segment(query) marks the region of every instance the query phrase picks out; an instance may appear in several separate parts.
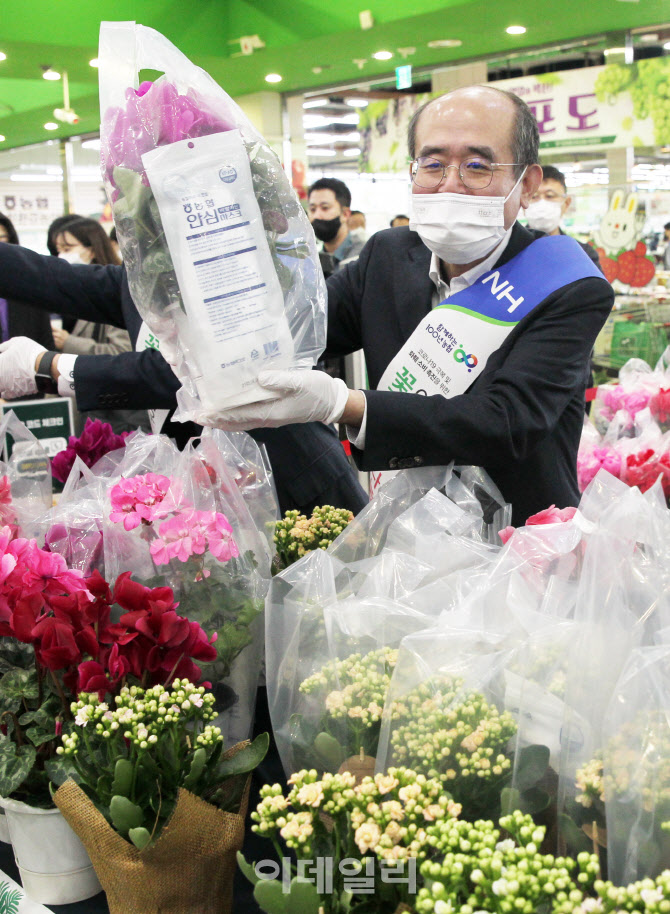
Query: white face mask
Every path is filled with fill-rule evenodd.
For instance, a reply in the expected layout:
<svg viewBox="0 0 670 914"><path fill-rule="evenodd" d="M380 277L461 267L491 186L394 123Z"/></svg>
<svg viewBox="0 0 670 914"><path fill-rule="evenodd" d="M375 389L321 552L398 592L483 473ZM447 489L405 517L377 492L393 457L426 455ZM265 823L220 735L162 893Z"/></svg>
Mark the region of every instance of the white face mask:
<svg viewBox="0 0 670 914"><path fill-rule="evenodd" d="M559 227L562 213L562 205L559 201L540 200L539 201L530 203L526 210L525 214L530 228L539 231L549 234Z"/></svg>
<svg viewBox="0 0 670 914"><path fill-rule="evenodd" d="M69 251L64 251L58 254L58 257L66 261L71 264L82 264L86 265L88 263L80 255L78 251L74 250Z"/></svg>
<svg viewBox="0 0 670 914"><path fill-rule="evenodd" d="M409 228L418 233L425 245L443 261L450 264L466 264L485 258L500 243L506 232L504 221L504 205L519 185L526 171L526 167L507 196L483 196L455 193L411 194L410 206L411 210Z"/></svg>

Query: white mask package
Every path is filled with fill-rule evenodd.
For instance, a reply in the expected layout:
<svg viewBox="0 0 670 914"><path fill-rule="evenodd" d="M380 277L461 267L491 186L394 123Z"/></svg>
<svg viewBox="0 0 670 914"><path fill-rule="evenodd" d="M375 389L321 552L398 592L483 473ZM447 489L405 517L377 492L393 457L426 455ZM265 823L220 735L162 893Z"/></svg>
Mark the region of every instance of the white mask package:
<svg viewBox="0 0 670 914"><path fill-rule="evenodd" d="M265 235L261 213L254 193L248 157L238 129L164 145L141 157L159 209L186 313L176 314L182 341L188 340L189 359L199 367L194 377L199 398L207 410L275 397L255 381L261 368L286 368L292 364L294 352L293 342L284 311L284 299Z"/></svg>

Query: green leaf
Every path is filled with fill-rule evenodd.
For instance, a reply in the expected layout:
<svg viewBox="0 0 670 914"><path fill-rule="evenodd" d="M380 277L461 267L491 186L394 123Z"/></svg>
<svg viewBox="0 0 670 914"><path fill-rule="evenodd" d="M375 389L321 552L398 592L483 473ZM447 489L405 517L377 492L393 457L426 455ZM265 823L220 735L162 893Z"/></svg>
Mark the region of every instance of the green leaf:
<svg viewBox="0 0 670 914"><path fill-rule="evenodd" d="M114 776L111 788L111 794L128 797L130 793L132 785L134 771L134 767L132 763L129 759L119 758L116 762L114 769Z"/></svg>
<svg viewBox="0 0 670 914"><path fill-rule="evenodd" d="M261 880L257 875L254 866L247 861L241 851L238 851L236 855L238 865L244 876L255 886Z"/></svg>
<svg viewBox="0 0 670 914"><path fill-rule="evenodd" d="M145 827L138 827L136 828L130 828L128 834L130 840L139 850L143 850L151 841L151 834Z"/></svg>
<svg viewBox="0 0 670 914"><path fill-rule="evenodd" d="M4 737L0 743L0 796L8 797L19 788L31 773L36 759L36 749L31 746L25 745L19 749L9 740Z"/></svg>
<svg viewBox="0 0 670 914"><path fill-rule="evenodd" d="M298 877L294 877L291 882L288 898L290 903L291 914L319 914L319 908L321 904L320 899L315 886L311 881Z"/></svg>
<svg viewBox="0 0 670 914"><path fill-rule="evenodd" d="M583 851L592 852L592 843L583 832L569 816L562 813L558 817L558 821L560 833L566 842L571 851L571 855Z"/></svg>
<svg viewBox="0 0 670 914"><path fill-rule="evenodd" d="M514 811L520 808L520 795L519 791L513 788L506 787L502 789L500 795L501 815L504 816L509 815Z"/></svg>
<svg viewBox="0 0 670 914"><path fill-rule="evenodd" d="M264 759L268 749L269 743L269 733L263 733L256 737L250 745L241 750L232 758L223 760L218 766L217 775L217 780L220 780L220 776L226 777L230 777L241 774L245 774L254 769Z"/></svg>
<svg viewBox="0 0 670 914"><path fill-rule="evenodd" d="M549 764L550 752L549 748L543 745L534 744L526 747L519 752L514 774L514 785L520 791L526 790L536 785L546 773Z"/></svg>
<svg viewBox="0 0 670 914"><path fill-rule="evenodd" d="M321 732L316 737L314 741L314 749L325 767L330 771L336 771L344 760L345 756L344 751L337 740L329 734L325 732Z"/></svg>
<svg viewBox="0 0 670 914"><path fill-rule="evenodd" d="M289 895L283 892L283 886L281 882L276 880L261 880L254 886L254 897L263 911L267 914L288 914L288 903Z"/></svg>
<svg viewBox="0 0 670 914"><path fill-rule="evenodd" d="M545 791L539 788L531 788L521 794L518 808L525 814L536 815L545 810L549 805L551 801L550 795Z"/></svg>
<svg viewBox="0 0 670 914"><path fill-rule="evenodd" d="M113 826L123 837L127 836L130 829L139 827L143 824L144 818L143 810L137 804L133 803L124 796L116 795L112 797L110 804L110 816Z"/></svg>
<svg viewBox="0 0 670 914"><path fill-rule="evenodd" d="M192 790L195 785L204 771L207 760L207 754L205 748L201 746L196 749L192 757L189 771L183 782L183 786L187 789Z"/></svg>
<svg viewBox="0 0 670 914"><path fill-rule="evenodd" d="M68 756L56 756L45 762L45 770L51 782L60 786L70 777L78 783L79 779L78 775Z"/></svg>
<svg viewBox="0 0 670 914"><path fill-rule="evenodd" d="M39 693L36 671L32 670L14 669L6 673L0 680L0 709L5 710L17 710L23 701L28 702L37 700Z"/></svg>
<svg viewBox="0 0 670 914"><path fill-rule="evenodd" d="M282 882L277 880L261 880L255 885L254 896L259 905L266 914L306 914L318 914L321 904L319 896L313 883L303 878L295 877L291 880L289 893L284 893Z"/></svg>
<svg viewBox="0 0 670 914"><path fill-rule="evenodd" d="M26 736L36 748L57 738L57 734L53 728L53 720L52 722L52 728L50 732L38 726L29 727L25 732Z"/></svg>

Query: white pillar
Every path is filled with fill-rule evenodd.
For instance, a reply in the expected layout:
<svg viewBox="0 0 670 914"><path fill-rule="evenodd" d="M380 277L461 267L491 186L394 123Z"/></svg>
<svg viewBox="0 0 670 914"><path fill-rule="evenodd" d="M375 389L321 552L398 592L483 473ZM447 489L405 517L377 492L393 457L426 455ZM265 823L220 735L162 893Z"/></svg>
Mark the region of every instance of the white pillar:
<svg viewBox="0 0 670 914"><path fill-rule="evenodd" d="M267 142L280 159L283 160L282 102L280 93L264 91L234 98L255 127L263 136Z"/></svg>
<svg viewBox="0 0 670 914"><path fill-rule="evenodd" d="M629 183L634 162L634 149L630 147L611 149L607 151L607 162L609 173L609 186L612 188Z"/></svg>
<svg viewBox="0 0 670 914"><path fill-rule="evenodd" d="M431 78L433 92L446 93L458 88L486 84L488 80L487 64L481 60L470 64L432 71Z"/></svg>

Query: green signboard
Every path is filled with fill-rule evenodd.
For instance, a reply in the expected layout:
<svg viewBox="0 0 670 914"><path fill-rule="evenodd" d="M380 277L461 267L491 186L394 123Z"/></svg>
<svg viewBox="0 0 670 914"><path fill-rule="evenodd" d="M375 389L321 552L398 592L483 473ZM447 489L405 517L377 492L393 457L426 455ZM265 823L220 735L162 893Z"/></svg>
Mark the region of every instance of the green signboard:
<svg viewBox="0 0 670 914"><path fill-rule="evenodd" d="M395 68L396 80L396 87L398 90L411 88L412 84L412 65L403 65Z"/></svg>
<svg viewBox="0 0 670 914"><path fill-rule="evenodd" d="M74 434L72 400L68 398L50 398L4 403L2 407L3 415L12 410L40 442L50 458L66 448L69 436ZM6 460L10 458L14 442L9 434L3 445Z"/></svg>

